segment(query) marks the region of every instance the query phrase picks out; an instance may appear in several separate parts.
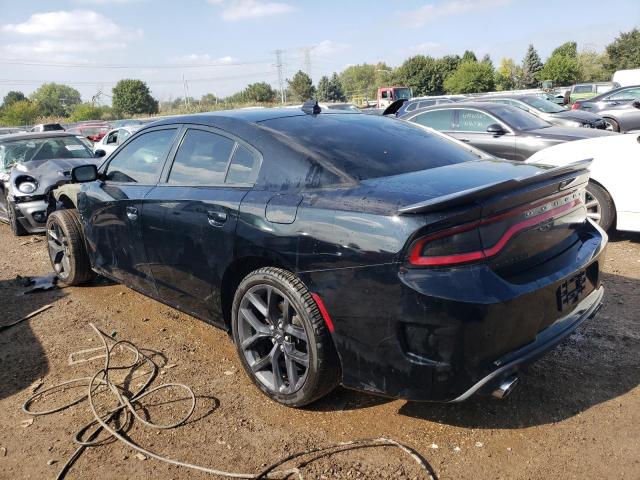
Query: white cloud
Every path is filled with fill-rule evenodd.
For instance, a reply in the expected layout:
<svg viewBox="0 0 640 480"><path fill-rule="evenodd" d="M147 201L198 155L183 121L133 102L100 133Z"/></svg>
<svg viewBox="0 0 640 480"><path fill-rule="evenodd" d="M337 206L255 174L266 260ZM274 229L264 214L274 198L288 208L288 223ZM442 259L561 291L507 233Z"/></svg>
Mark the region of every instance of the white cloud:
<svg viewBox="0 0 640 480"><path fill-rule="evenodd" d="M426 4L416 9L398 14L405 25L409 27L420 27L439 18L459 15L475 11L498 7L511 3L511 0L455 0L453 1L447 1L437 4Z"/></svg>
<svg viewBox="0 0 640 480"><path fill-rule="evenodd" d="M288 3L257 0L207 0L208 3L215 6L222 6L223 8L221 16L224 21L236 21L255 18L260 18L287 13L295 10L294 6Z"/></svg>
<svg viewBox="0 0 640 480"><path fill-rule="evenodd" d="M443 47L440 43L435 42L431 41L427 41L414 46L409 50L415 54L434 54L442 51Z"/></svg>
<svg viewBox="0 0 640 480"><path fill-rule="evenodd" d="M142 36L142 30L135 31L123 28L104 15L90 10L73 10L38 13L31 15L25 22L14 24L5 24L0 27L1 32L23 38L34 38L34 41L9 43L1 47L0 51L5 55L17 58L38 59L43 57L48 60L68 59L70 54L91 52L92 53L125 48L128 41Z"/></svg>
<svg viewBox="0 0 640 480"><path fill-rule="evenodd" d="M110 4L108 5L121 4L128 4L137 2L142 0L75 0L76 3L94 5L105 5Z"/></svg>
<svg viewBox="0 0 640 480"><path fill-rule="evenodd" d="M349 45L340 43L337 43L330 40L324 40L313 46L312 54L321 55L331 55L349 48Z"/></svg>
<svg viewBox="0 0 640 480"><path fill-rule="evenodd" d="M204 64L208 65L213 64L227 65L232 63L236 61L236 59L230 56L215 58L208 54L200 54L195 53L169 58L170 62L175 63L181 63L197 65Z"/></svg>

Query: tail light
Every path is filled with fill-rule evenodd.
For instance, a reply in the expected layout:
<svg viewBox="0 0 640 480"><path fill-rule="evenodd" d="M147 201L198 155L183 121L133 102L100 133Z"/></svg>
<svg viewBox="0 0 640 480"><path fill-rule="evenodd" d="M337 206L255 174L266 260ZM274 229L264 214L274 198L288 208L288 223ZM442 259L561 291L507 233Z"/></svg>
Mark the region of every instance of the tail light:
<svg viewBox="0 0 640 480"><path fill-rule="evenodd" d="M408 260L411 265L420 266L445 266L480 261L498 255L515 235L522 231L565 213L582 203L582 196L577 190L553 198L530 204L490 217L434 233L416 240L411 247ZM504 230L491 247L485 247L481 239L480 228L484 226L497 223L504 221Z"/></svg>
<svg viewBox="0 0 640 480"><path fill-rule="evenodd" d="M571 107L571 110L575 110L579 109L581 105L580 104L579 102L574 102Z"/></svg>

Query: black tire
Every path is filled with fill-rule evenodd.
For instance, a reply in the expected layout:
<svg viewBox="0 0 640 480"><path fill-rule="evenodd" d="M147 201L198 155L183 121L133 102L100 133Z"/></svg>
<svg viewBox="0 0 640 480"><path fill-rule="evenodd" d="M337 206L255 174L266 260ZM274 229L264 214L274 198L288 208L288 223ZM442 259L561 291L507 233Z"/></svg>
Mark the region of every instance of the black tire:
<svg viewBox="0 0 640 480"><path fill-rule="evenodd" d="M590 181L587 186L587 196L586 200L587 210L587 215L599 224L602 229L606 231L612 227L615 219L615 207L612 199L608 192L600 185L592 181Z"/></svg>
<svg viewBox="0 0 640 480"><path fill-rule="evenodd" d="M314 299L302 281L290 272L280 268L266 267L254 271L243 279L235 292L232 310L232 333L239 357L247 374L258 388L270 398L286 406L297 407L307 405L332 391L338 384L341 376L339 360L329 331ZM260 292L262 288L266 292L273 292L274 303L283 300L274 307L264 306L268 312L260 321L260 326L265 325L271 330L260 334L250 326L245 313L240 316L240 307L244 304L243 313L253 292ZM297 365L295 374L289 375L292 356L291 344L296 344L292 350L296 354L301 353L296 349L304 347L308 366ZM274 367L272 359L267 365L267 369L256 372L251 368L273 354L278 356L275 363L284 363L285 367ZM260 338L255 342L255 349L242 347L242 335L246 335L247 325L252 332L251 336ZM248 356L252 356L259 348L270 353L250 364ZM271 375L274 383L270 387L260 375ZM280 373L280 390L276 389L276 370ZM288 324L299 332L287 336ZM305 329L306 343L299 336L301 327ZM284 304L289 307L286 311L295 313L286 315L289 319L285 321ZM290 380L293 375L296 379L293 386ZM287 324L283 328L283 321Z"/></svg>
<svg viewBox="0 0 640 480"><path fill-rule="evenodd" d="M25 228L19 221L17 218L17 215L14 204L9 200L7 198L7 213L10 225L13 232L15 236L26 236L29 232Z"/></svg>
<svg viewBox="0 0 640 480"><path fill-rule="evenodd" d="M606 124L610 125L611 129L609 130L616 132L620 132L620 127L619 123L615 120L604 116L604 120Z"/></svg>
<svg viewBox="0 0 640 480"><path fill-rule="evenodd" d="M85 283L92 279L95 275L91 269L89 258L86 251L79 215L75 209L55 211L49 215L46 225L46 232L49 255L52 266L60 281L68 285L77 285Z"/></svg>

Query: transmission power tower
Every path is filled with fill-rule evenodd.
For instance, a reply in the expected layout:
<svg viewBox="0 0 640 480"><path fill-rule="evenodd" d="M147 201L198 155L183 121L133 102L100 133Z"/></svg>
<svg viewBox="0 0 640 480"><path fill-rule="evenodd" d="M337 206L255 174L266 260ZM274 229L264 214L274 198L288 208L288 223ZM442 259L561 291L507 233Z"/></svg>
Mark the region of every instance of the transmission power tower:
<svg viewBox="0 0 640 480"><path fill-rule="evenodd" d="M276 56L276 62L275 67L277 68L279 89L280 89L281 103L285 103L286 99L285 96L284 81L284 77L283 68L284 66L282 62L282 54L284 50L278 49L273 52Z"/></svg>

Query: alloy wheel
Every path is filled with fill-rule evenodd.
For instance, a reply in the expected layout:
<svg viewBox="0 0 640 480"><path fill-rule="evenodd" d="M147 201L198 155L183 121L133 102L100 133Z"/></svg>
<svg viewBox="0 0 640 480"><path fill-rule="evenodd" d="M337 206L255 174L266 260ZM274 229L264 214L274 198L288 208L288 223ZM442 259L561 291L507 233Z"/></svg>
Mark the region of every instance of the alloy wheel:
<svg viewBox="0 0 640 480"><path fill-rule="evenodd" d="M288 298L277 287L261 284L252 287L242 297L238 312L238 333L240 348L249 367L259 382L275 394L291 394L303 387L309 368L309 342L307 332L299 314Z"/></svg>
<svg viewBox="0 0 640 480"><path fill-rule="evenodd" d="M49 254L56 273L62 280L69 276L71 267L70 265L68 240L63 230L57 222L52 222L47 230L47 238Z"/></svg>
<svg viewBox="0 0 640 480"><path fill-rule="evenodd" d="M585 206L587 210L587 217L592 219L597 223L599 223L602 216L602 209L600 204L596 197L587 191L585 195Z"/></svg>

